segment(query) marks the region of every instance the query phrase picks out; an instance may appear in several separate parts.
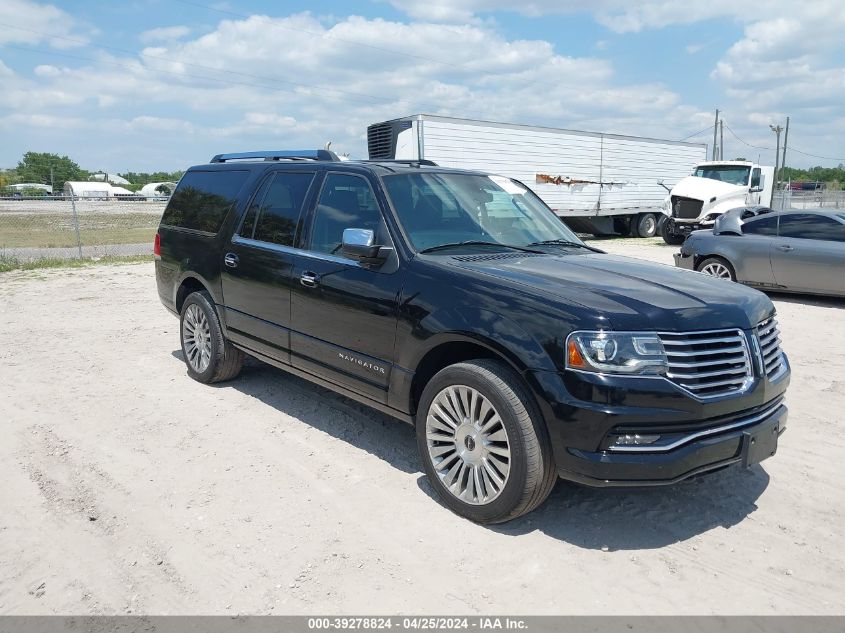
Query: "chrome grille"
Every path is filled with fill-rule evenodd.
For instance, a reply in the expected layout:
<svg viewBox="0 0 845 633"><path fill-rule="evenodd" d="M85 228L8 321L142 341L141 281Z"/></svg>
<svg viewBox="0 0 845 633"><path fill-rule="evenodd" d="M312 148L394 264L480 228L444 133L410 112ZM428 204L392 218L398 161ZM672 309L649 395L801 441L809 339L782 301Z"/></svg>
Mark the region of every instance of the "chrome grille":
<svg viewBox="0 0 845 633"><path fill-rule="evenodd" d="M747 339L741 330L718 330L714 331L678 333L660 333L668 362L667 378L673 382L697 396L703 398L742 392L751 382L753 375Z"/></svg>
<svg viewBox="0 0 845 633"><path fill-rule="evenodd" d="M758 325L757 330L757 334L760 346L764 369L768 378L771 378L779 373L783 367L783 357L781 347L781 340L779 336L780 332L775 318L773 317Z"/></svg>

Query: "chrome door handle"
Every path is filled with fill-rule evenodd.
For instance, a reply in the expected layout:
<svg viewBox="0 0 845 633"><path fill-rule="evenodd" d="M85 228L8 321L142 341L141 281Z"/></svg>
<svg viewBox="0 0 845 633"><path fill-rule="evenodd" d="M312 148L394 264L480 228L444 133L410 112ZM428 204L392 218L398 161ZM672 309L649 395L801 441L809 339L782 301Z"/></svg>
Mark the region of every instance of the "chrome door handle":
<svg viewBox="0 0 845 633"><path fill-rule="evenodd" d="M319 283L319 276L315 273L308 271L304 271L301 275L300 280L301 284L306 287L317 287Z"/></svg>
<svg viewBox="0 0 845 633"><path fill-rule="evenodd" d="M238 267L239 260L238 256L233 253L227 253L224 257L224 263L227 267L234 268Z"/></svg>
<svg viewBox="0 0 845 633"><path fill-rule="evenodd" d="M789 245L778 245L777 248L782 251L787 252L792 251L793 247Z"/></svg>

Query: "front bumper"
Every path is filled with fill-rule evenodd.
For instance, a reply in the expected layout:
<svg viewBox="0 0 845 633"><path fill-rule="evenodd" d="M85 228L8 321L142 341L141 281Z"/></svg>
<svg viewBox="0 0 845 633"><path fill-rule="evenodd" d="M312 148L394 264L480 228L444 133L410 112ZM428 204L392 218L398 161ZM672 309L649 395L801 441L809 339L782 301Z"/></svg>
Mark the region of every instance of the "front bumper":
<svg viewBox="0 0 845 633"><path fill-rule="evenodd" d="M775 454L778 437L785 431L788 414L786 406L777 403L766 415L753 417L754 421L744 425L739 419L737 425L722 432L710 433L685 441L674 449L663 452L628 452L616 453L608 451L591 452L574 449L567 449L572 459L566 461L571 470L560 469L559 474L562 478L593 486L617 487L622 486L656 486L673 484L688 478L735 464L752 465ZM767 440L763 453L756 452L758 441L761 445Z"/></svg>
<svg viewBox="0 0 845 633"><path fill-rule="evenodd" d="M626 378L576 372L526 372L527 377L547 426L559 475L565 479L595 486L644 486L665 485L743 461L748 451L749 434L773 428L777 437L785 430L788 412L782 400L790 380L789 362L784 355L784 370L771 378L759 376L745 392L701 401L691 396L669 381L650 378ZM625 446L620 436L658 435L659 439L650 445Z"/></svg>
<svg viewBox="0 0 845 633"><path fill-rule="evenodd" d="M694 256L691 254L686 254L682 252L677 253L673 254L674 262L675 266L681 268L688 270L695 270L694 263Z"/></svg>

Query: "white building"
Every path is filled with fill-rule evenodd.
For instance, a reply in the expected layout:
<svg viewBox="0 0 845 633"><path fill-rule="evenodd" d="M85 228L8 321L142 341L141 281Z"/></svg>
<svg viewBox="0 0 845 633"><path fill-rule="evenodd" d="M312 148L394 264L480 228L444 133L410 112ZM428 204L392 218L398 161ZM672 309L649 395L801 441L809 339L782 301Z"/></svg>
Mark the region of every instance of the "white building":
<svg viewBox="0 0 845 633"><path fill-rule="evenodd" d="M64 195L82 198L107 198L112 196L114 187L107 182L69 181L64 183L63 191Z"/></svg>

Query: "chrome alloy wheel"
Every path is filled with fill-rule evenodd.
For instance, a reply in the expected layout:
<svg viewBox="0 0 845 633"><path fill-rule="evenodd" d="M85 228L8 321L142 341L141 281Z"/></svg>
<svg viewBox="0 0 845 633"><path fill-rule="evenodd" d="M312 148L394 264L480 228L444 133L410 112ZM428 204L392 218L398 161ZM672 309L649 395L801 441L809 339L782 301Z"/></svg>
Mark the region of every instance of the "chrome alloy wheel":
<svg viewBox="0 0 845 633"><path fill-rule="evenodd" d="M474 505L488 504L499 496L507 482L511 464L511 453L507 433L500 416L488 399L478 391L468 386L455 385L443 389L432 401L426 419L426 439L430 458L434 469L444 486L459 500Z"/></svg>
<svg viewBox="0 0 845 633"><path fill-rule="evenodd" d="M201 374L208 368L211 357L211 335L209 323L205 314L197 304L192 303L186 309L182 324L182 330L184 351L188 362L194 371Z"/></svg>
<svg viewBox="0 0 845 633"><path fill-rule="evenodd" d="M722 279L731 280L731 274L729 269L724 264L717 262L712 262L701 268L702 273Z"/></svg>

